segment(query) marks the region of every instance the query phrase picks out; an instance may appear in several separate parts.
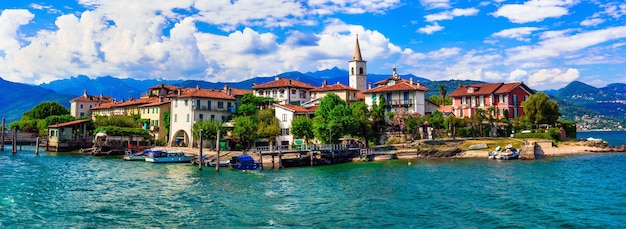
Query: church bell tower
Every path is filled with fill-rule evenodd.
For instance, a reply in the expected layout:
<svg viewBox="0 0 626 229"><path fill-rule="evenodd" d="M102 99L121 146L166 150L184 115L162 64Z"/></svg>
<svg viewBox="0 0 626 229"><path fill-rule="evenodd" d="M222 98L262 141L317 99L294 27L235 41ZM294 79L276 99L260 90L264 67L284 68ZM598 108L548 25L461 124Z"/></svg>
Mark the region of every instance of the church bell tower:
<svg viewBox="0 0 626 229"><path fill-rule="evenodd" d="M349 86L356 89L360 91L365 91L367 82L366 74L367 76L366 62L362 58L357 34L356 41L354 51L353 59L349 63Z"/></svg>

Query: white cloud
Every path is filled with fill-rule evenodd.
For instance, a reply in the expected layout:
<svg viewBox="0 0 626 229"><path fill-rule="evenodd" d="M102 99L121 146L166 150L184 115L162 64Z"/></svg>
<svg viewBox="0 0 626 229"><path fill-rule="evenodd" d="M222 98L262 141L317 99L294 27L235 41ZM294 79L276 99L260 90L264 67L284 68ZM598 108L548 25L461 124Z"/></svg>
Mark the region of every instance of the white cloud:
<svg viewBox="0 0 626 229"><path fill-rule="evenodd" d="M0 15L0 50L4 51L5 53L9 51L13 51L20 48L20 42L17 38L17 30L22 26L27 24L34 18L33 14L26 10L17 10L7 9L2 11Z"/></svg>
<svg viewBox="0 0 626 229"><path fill-rule="evenodd" d="M527 36L531 34L535 31L542 30L541 28L535 27L517 27L519 28L514 28L502 30L493 34L492 35L492 36L497 37L509 38L514 39L521 41L529 41L531 40L525 36Z"/></svg>
<svg viewBox="0 0 626 229"><path fill-rule="evenodd" d="M431 34L435 32L440 31L444 29L444 27L439 25L437 22L436 22L431 25L426 25L428 26L423 27L418 30L420 33Z"/></svg>
<svg viewBox="0 0 626 229"><path fill-rule="evenodd" d="M565 86L569 83L579 78L580 74L578 70L574 68L570 68L564 72L560 69L555 68L553 69L542 69L532 74L528 79L528 84L531 88L540 90L561 88Z"/></svg>
<svg viewBox="0 0 626 229"><path fill-rule="evenodd" d="M591 31L582 32L574 35L568 36L563 35L550 38L541 42L536 45L528 46L520 46L506 50L509 54L509 60L515 61L518 60L532 60L558 57L566 53L578 51L599 44L614 40L626 38L626 26L621 26L619 27L615 27Z"/></svg>
<svg viewBox="0 0 626 229"><path fill-rule="evenodd" d="M524 71L525 70L516 69L510 73L508 78L507 79L508 83L509 82L521 81L527 77L528 77L528 72Z"/></svg>
<svg viewBox="0 0 626 229"><path fill-rule="evenodd" d="M427 9L444 8L450 8L450 1L448 0L420 0L421 4Z"/></svg>
<svg viewBox="0 0 626 229"><path fill-rule="evenodd" d="M497 11L492 14L496 17L505 17L514 23L540 22L547 18L557 18L569 14L568 8L576 4L577 2L573 0L531 0L521 4L506 4L501 6Z"/></svg>
<svg viewBox="0 0 626 229"><path fill-rule="evenodd" d="M479 10L475 8L468 8L464 9L454 9L450 11L446 11L434 14L432 14L424 16L425 20L428 22L432 22L444 20L451 20L455 17L464 16L473 16L478 14Z"/></svg>
<svg viewBox="0 0 626 229"><path fill-rule="evenodd" d="M582 26L596 26L605 22L605 19L597 18L592 18L584 20L579 24Z"/></svg>

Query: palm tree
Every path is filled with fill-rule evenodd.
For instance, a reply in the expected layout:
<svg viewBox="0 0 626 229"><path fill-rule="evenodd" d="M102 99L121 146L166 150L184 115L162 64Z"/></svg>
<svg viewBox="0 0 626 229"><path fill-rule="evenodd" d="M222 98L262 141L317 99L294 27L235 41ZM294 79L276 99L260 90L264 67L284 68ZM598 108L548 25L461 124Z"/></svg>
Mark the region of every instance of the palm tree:
<svg viewBox="0 0 626 229"><path fill-rule="evenodd" d="M441 96L442 100L441 105L446 105L445 99L446 95L447 92L444 84L440 84L439 87L439 93Z"/></svg>

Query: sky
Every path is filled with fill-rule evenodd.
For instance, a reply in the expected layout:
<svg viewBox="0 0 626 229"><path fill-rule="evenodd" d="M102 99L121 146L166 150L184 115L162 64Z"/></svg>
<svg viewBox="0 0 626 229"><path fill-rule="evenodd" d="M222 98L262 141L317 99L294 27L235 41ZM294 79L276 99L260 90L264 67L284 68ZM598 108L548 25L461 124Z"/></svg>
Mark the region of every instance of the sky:
<svg viewBox="0 0 626 229"><path fill-rule="evenodd" d="M613 83L626 83L626 2L606 0L531 0L527 1L481 0L452 1L448 0L202 0L92 0L35 1L22 0L18 1L0 1L0 77L9 81L31 84L39 84L79 75L142 79L189 79L213 82L235 82L259 76L270 76L289 71L312 72L335 67L347 69L358 36L363 59L367 61L367 71L371 74L391 74L394 66L400 74L412 74L432 80L465 79L493 82L512 82L522 81L535 90L559 89L576 80L598 87Z"/></svg>

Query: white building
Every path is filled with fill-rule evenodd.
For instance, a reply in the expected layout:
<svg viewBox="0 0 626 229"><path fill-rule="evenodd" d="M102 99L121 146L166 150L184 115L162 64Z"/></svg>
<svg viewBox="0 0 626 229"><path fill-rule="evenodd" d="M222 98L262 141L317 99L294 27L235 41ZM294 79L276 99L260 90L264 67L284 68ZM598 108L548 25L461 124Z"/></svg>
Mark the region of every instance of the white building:
<svg viewBox="0 0 626 229"><path fill-rule="evenodd" d="M220 90L208 89L201 89L197 87L183 89L176 95L172 96L171 100L170 129L170 145L193 146L189 143L195 142L192 132L192 128L195 122L207 120L214 120L218 122L224 122L228 121L230 117L236 110L236 98Z"/></svg>
<svg viewBox="0 0 626 229"><path fill-rule="evenodd" d="M83 95L74 99L70 100L70 115L76 118L87 117L91 117L91 109L100 105L104 103L109 103L113 101L112 97L108 96L104 96L101 94L97 96L88 95L86 88Z"/></svg>
<svg viewBox="0 0 626 229"><path fill-rule="evenodd" d="M277 104L279 105L275 105L275 114L278 119L281 130L281 135L276 137L277 144L282 146L289 145L293 145L294 138L291 132L292 122L294 118L300 116L304 116L311 117L314 113L312 109L307 109L303 107L299 106L289 105L283 105Z"/></svg>
<svg viewBox="0 0 626 229"><path fill-rule="evenodd" d="M379 104L381 96L387 104L385 112L396 112L402 109L406 112L418 113L423 115L427 113L426 106L425 92L429 90L418 82L416 83L411 79L409 80L401 79L397 73L395 67L393 70L393 75L387 79L376 83L377 87L362 92L365 96L365 104L371 109L373 104Z"/></svg>
<svg viewBox="0 0 626 229"><path fill-rule="evenodd" d="M255 96L270 98L272 98L280 104L295 105L300 105L305 102L310 100L311 98L309 90L316 88L309 84L304 83L293 79L276 77L274 81L269 82L258 85L254 85L252 88Z"/></svg>
<svg viewBox="0 0 626 229"><path fill-rule="evenodd" d="M367 82L367 71L366 62L362 58L359 44L358 39L358 35L357 35L354 52L353 58L349 63L349 86L358 90L359 91L365 91Z"/></svg>

